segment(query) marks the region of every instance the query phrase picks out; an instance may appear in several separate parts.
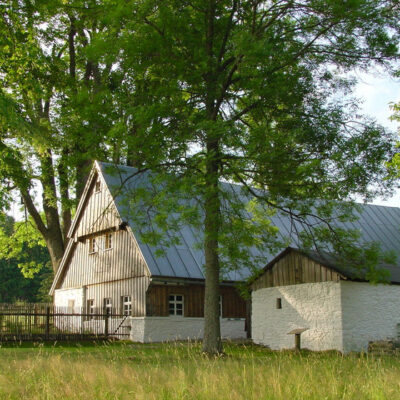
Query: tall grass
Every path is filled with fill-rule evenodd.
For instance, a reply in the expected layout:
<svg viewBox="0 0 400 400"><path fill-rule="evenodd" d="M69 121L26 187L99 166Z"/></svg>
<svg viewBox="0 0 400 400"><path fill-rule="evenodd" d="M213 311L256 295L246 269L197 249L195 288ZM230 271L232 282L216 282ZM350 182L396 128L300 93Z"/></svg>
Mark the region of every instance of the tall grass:
<svg viewBox="0 0 400 400"><path fill-rule="evenodd" d="M314 353L272 352L257 346L226 345L226 357L211 359L202 356L198 344L177 343L158 345L117 344L99 346L11 348L0 348L0 399L197 399L365 399L400 399L400 359L388 356L372 357L365 355L353 355L343 356L334 352Z"/></svg>

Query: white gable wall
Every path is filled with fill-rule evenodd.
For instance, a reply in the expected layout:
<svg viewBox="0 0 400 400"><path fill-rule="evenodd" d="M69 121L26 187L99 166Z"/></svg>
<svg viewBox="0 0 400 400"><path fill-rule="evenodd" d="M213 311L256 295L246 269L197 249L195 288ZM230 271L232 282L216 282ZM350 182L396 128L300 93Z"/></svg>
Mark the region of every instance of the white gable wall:
<svg viewBox="0 0 400 400"><path fill-rule="evenodd" d="M341 282L342 312L343 340L345 352L367 350L369 341L397 338L397 324L400 324L400 285L372 285L368 283L344 281Z"/></svg>
<svg viewBox="0 0 400 400"><path fill-rule="evenodd" d="M294 335L287 335L291 330L301 328L310 328L301 335L301 347L313 350L325 350L334 349L343 350L342 333L341 300L340 282L326 281L328 282L310 283L258 289L252 292L252 338L255 343L268 346L272 349L289 349L294 347ZM282 300L282 309L276 309L277 297Z"/></svg>

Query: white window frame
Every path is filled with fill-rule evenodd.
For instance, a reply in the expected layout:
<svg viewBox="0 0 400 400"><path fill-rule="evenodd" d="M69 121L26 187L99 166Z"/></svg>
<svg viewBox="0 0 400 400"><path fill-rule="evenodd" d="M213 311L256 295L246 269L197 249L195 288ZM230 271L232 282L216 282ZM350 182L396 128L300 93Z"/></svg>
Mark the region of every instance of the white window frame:
<svg viewBox="0 0 400 400"><path fill-rule="evenodd" d="M94 315L95 313L94 299L88 299L87 302L87 314L89 314L88 318L89 320L94 319L93 313Z"/></svg>
<svg viewBox="0 0 400 400"><path fill-rule="evenodd" d="M92 254L97 253L96 237L94 236L93 236L89 238L89 254Z"/></svg>
<svg viewBox="0 0 400 400"><path fill-rule="evenodd" d="M112 249L112 245L113 233L111 232L107 232L104 236L104 249L106 250L110 250Z"/></svg>
<svg viewBox="0 0 400 400"><path fill-rule="evenodd" d="M170 316L176 316L183 317L184 315L184 295L182 294L169 294L168 297L168 311ZM178 295L181 299L182 300L178 300ZM181 304L181 307L177 306Z"/></svg>
<svg viewBox="0 0 400 400"><path fill-rule="evenodd" d="M121 307L123 316L124 315L131 316L132 314L132 296L128 295L124 295L121 299L121 303L122 307Z"/></svg>

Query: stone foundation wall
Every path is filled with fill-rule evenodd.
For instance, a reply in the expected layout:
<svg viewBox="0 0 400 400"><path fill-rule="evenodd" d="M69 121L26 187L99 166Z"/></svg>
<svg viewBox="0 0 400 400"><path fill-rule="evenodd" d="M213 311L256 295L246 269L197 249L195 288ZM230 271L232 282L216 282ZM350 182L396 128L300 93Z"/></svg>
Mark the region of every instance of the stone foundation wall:
<svg viewBox="0 0 400 400"><path fill-rule="evenodd" d="M130 337L132 341L145 343L148 342L160 342L178 340L199 339L203 339L204 318L172 317L133 317L130 319L131 327L131 333ZM227 319L223 318L221 321L221 337L227 339L235 339L246 338L246 333L244 329L245 319Z"/></svg>

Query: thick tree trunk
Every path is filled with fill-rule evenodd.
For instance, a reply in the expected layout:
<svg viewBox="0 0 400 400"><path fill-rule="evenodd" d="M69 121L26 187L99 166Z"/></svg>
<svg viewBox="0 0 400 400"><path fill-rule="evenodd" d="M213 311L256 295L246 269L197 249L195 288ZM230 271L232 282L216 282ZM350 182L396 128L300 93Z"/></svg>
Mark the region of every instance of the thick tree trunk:
<svg viewBox="0 0 400 400"><path fill-rule="evenodd" d="M45 225L41 216L37 210L31 197L28 191L24 190L21 190L21 194L25 205L29 213L33 219L37 228L46 242L46 246L49 252L53 270L54 273L56 273L58 269L60 263L64 252L64 244L62 238L61 231L57 222L57 220L54 224L54 216L49 216L47 220L48 227Z"/></svg>
<svg viewBox="0 0 400 400"><path fill-rule="evenodd" d="M207 147L208 153L206 177L205 202L205 240L204 244L205 256L205 286L204 327L203 351L210 355L220 354L222 350L219 313L219 283L220 273L218 247L218 240L221 217L220 214L220 201L218 183L219 170L218 163L218 143L212 140Z"/></svg>
<svg viewBox="0 0 400 400"><path fill-rule="evenodd" d="M52 265L53 271L55 273L57 272L62 258L64 253L64 245L63 241L56 238L51 234L51 230L45 237L46 245L47 249L48 249Z"/></svg>
<svg viewBox="0 0 400 400"><path fill-rule="evenodd" d="M41 158L41 181L43 188L43 208L46 220L46 230L44 235L43 235L47 245L51 259L54 272L57 272L59 264L64 252L64 242L61 227L60 218L57 206L57 197L55 181L55 172L53 164L52 155L50 150L48 150L47 154Z"/></svg>
<svg viewBox="0 0 400 400"><path fill-rule="evenodd" d="M30 194L25 190L21 190L21 194L24 201L24 203L36 226L43 237L46 243L47 250L49 251L50 256L51 264L53 268L53 272L56 273L60 264L62 257L64 253L64 244L62 239L61 232L57 227L57 223L55 224L56 226L47 227L44 223L41 216L37 210ZM51 219L46 222L51 225L54 218L49 218Z"/></svg>
<svg viewBox="0 0 400 400"><path fill-rule="evenodd" d="M207 155L206 164L205 187L205 203L204 201L205 215L204 225L205 231L204 245L205 257L205 290L204 323L203 351L209 355L217 355L222 353L222 347L220 330L219 309L219 286L220 270L218 248L219 233L221 218L220 212L219 179L219 141L218 136L212 129L207 133L206 146ZM207 67L208 71L205 77L207 90L206 100L205 98L207 117L210 123L215 122L217 117L216 110L217 82L215 74L216 62L214 51L214 25L216 5L215 0L208 0L205 23L206 29L206 39Z"/></svg>

